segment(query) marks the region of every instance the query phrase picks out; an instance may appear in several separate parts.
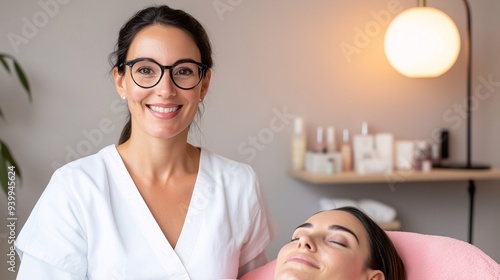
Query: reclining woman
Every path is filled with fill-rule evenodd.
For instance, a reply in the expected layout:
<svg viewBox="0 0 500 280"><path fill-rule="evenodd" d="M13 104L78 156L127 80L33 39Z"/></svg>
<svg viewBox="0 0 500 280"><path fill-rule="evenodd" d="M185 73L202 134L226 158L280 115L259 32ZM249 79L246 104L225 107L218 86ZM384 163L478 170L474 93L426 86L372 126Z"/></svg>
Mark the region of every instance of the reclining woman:
<svg viewBox="0 0 500 280"><path fill-rule="evenodd" d="M341 279L350 280L358 279L369 280L406 280L406 273L404 265L393 244L385 232L370 218L356 207L343 207L318 213L312 216L303 224L297 227L292 236L291 242L283 246L278 255L276 264L274 280L295 279L308 279L323 280Z"/></svg>

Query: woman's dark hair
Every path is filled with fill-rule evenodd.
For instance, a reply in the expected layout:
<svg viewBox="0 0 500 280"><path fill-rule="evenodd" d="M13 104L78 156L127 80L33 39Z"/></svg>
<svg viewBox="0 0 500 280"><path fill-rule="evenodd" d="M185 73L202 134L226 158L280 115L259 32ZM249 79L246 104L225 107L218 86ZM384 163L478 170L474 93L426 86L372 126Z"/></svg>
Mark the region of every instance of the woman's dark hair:
<svg viewBox="0 0 500 280"><path fill-rule="evenodd" d="M367 232L370 244L370 255L366 265L371 269L383 271L386 280L406 280L406 272L404 264L391 240L382 228L367 215L359 209L352 207L340 207L332 210L334 211L343 211L349 213L354 216L360 221Z"/></svg>
<svg viewBox="0 0 500 280"><path fill-rule="evenodd" d="M125 67L126 57L130 46L136 34L145 27L157 24L167 26L172 26L183 30L190 34L201 54L201 62L208 66L208 70L213 67L212 50L209 38L203 26L193 17L189 14L181 10L171 8L165 5L149 7L139 11L126 22L120 30L118 40L115 47L115 51L111 53L109 58L113 68L117 67L119 75L123 75L125 71ZM122 131L119 141L120 145L129 139L131 134L131 120L129 119Z"/></svg>

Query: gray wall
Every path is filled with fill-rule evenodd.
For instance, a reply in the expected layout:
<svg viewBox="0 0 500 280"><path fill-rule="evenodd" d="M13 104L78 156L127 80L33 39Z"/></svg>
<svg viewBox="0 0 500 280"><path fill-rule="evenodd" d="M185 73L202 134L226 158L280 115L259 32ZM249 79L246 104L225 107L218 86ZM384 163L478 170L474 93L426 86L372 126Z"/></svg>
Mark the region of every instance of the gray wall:
<svg viewBox="0 0 500 280"><path fill-rule="evenodd" d="M280 233L268 250L273 259L282 245L288 241L293 228L319 209L318 201L321 196L353 199L374 198L394 206L403 225L403 230L467 239L467 182L417 183L398 183L394 189L385 184L317 186L297 181L287 175L292 127L290 115L299 115L305 118L311 140L315 126L333 125L339 130L345 128L358 133L362 120L370 121L372 132L392 132L397 139L427 139L437 128L450 128L452 157L457 160L465 160L465 125L458 109L464 101L466 81L463 49L455 66L442 77L431 79L409 79L395 72L388 63L383 51L383 37L388 21L395 13L415 5L416 1L402 0L311 1L291 0L246 1L240 0L179 1L91 1L73 0L3 1L1 5L0 51L15 54L28 73L33 91L33 103L29 103L18 83L0 70L0 105L8 121L0 121L1 138L9 144L23 170L23 180L16 192L17 231L21 227L47 183L56 166L89 154L117 141L125 112L113 87L107 56L112 51L119 28L133 12L151 3L166 3L190 12L205 25L213 41L216 65L199 132L192 134L193 141L223 155L252 165L259 176ZM500 35L497 28L500 24L500 2L495 0L472 1L474 58L473 75L474 89L481 89L473 121L473 152L475 160L500 166L500 123L500 87L498 83L481 88L481 78L500 82ZM477 192L473 243L500 262L499 182L479 182ZM443 10L454 19L462 33L465 27L465 13L460 1L431 1L427 4ZM2 260L6 257L8 248L6 226L0 226ZM0 220L6 222L6 197L1 199ZM2 279L13 278L3 260L0 273ZM351 48L348 54L340 48Z"/></svg>

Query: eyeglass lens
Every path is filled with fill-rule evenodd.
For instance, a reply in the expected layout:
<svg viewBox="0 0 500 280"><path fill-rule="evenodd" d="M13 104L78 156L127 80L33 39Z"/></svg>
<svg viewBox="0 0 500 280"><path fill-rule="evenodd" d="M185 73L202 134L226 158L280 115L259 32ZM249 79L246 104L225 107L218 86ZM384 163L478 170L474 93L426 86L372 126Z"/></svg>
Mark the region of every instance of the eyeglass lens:
<svg viewBox="0 0 500 280"><path fill-rule="evenodd" d="M170 78L176 86L182 89L190 89L195 87L200 82L202 77L200 68L197 64L190 62L184 62L173 66L175 67L169 69ZM134 64L131 69L132 79L140 86L146 88L152 87L156 85L162 77L162 72L163 68L159 65L151 61L143 60L144 61L139 61Z"/></svg>

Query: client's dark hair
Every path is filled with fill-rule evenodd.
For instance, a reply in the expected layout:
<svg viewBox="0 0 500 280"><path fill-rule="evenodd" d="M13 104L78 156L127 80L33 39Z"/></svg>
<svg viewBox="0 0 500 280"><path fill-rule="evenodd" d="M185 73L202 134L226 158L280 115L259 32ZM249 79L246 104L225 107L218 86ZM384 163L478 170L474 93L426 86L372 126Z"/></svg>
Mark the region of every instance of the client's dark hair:
<svg viewBox="0 0 500 280"><path fill-rule="evenodd" d="M359 209L352 207L340 207L332 210L333 211L343 211L349 213L357 218L361 222L367 233L370 244L370 255L367 261L367 266L372 269L383 271L386 280L406 280L406 272L404 264L395 247L391 240L382 228L367 215Z"/></svg>

